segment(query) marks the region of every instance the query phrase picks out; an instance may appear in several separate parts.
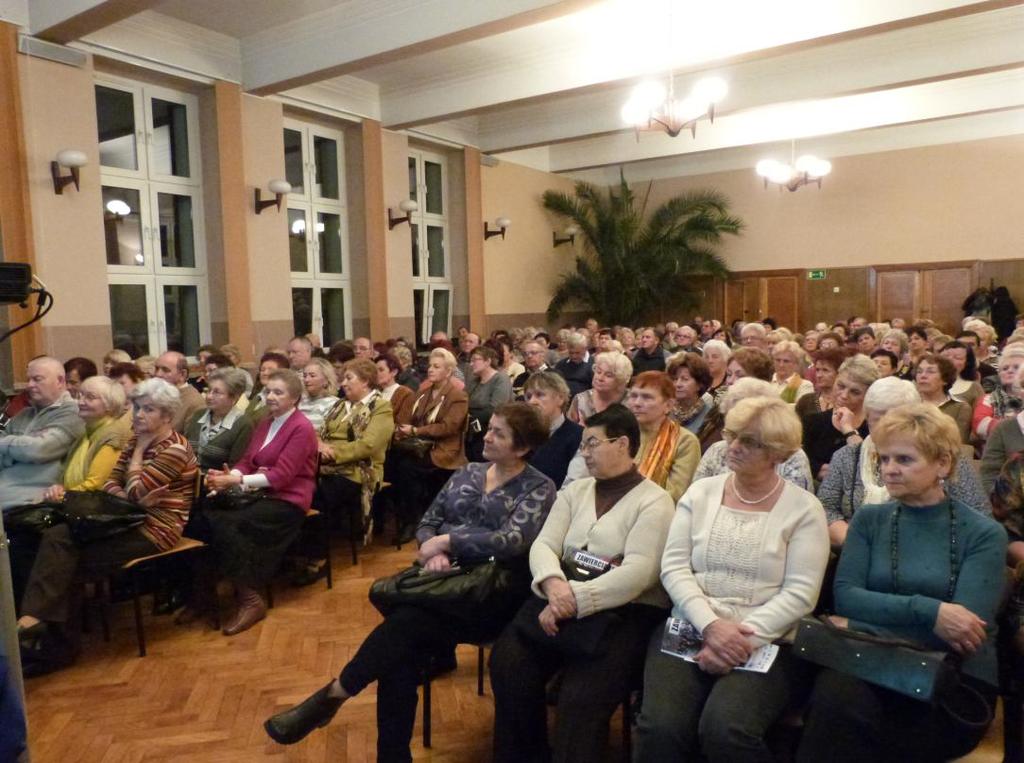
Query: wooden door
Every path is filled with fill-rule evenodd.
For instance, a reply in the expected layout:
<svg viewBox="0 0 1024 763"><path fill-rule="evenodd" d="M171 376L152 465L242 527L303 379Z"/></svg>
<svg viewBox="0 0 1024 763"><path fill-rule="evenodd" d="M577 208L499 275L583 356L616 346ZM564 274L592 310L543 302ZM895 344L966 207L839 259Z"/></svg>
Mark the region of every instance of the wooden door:
<svg viewBox="0 0 1024 763"><path fill-rule="evenodd" d="M726 326L731 325L732 321L739 319L746 320L745 313L745 294L748 284L746 280L738 279L727 281L725 287L725 308L722 319Z"/></svg>
<svg viewBox="0 0 1024 763"><path fill-rule="evenodd" d="M963 313L961 306L964 300L975 289L974 269L967 267L923 270L922 275L921 304L921 317L933 320L938 328L954 337L960 330Z"/></svg>
<svg viewBox="0 0 1024 763"><path fill-rule="evenodd" d="M761 309L760 318L770 317L774 318L778 326L784 326L795 332L799 330L798 321L798 285L796 276L775 276L761 279Z"/></svg>
<svg viewBox="0 0 1024 763"><path fill-rule="evenodd" d="M875 317L877 321L887 321L895 317L903 318L909 325L920 316L919 288L920 274L916 271L881 271L877 273L877 300Z"/></svg>

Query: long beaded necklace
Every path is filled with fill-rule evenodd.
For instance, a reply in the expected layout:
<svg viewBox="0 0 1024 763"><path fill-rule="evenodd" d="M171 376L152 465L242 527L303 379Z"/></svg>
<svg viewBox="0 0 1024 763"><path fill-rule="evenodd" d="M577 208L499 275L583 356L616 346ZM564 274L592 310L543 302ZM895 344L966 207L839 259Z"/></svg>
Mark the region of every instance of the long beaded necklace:
<svg viewBox="0 0 1024 763"><path fill-rule="evenodd" d="M739 492L735 475L735 474L732 475L732 490L737 499L743 503L749 505L755 505L761 503L770 497L778 489L779 485L783 482L782 478L776 475L776 482L770 491L760 498L750 500L743 497Z"/></svg>
<svg viewBox="0 0 1024 763"><path fill-rule="evenodd" d="M952 502L947 499L946 504L949 512L950 522L950 573L945 601L952 601L954 594L959 572L959 560L957 552L957 540L955 511ZM899 538L899 519L903 504L899 503L891 516L891 541L890 545L891 555L891 568L893 592L899 594L898 566L899 562L898 554Z"/></svg>

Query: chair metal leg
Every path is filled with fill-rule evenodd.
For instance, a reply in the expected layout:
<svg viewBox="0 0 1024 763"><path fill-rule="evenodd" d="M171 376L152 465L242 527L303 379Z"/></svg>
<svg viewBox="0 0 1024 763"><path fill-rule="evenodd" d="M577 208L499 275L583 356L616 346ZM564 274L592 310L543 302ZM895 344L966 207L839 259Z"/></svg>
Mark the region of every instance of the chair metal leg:
<svg viewBox="0 0 1024 763"><path fill-rule="evenodd" d="M484 696L484 645L478 645L477 650L477 690L478 696Z"/></svg>
<svg viewBox="0 0 1024 763"><path fill-rule="evenodd" d="M432 740L431 737L432 706L431 699L431 681L429 676L425 670L423 685L423 730L422 734L424 747L430 749Z"/></svg>
<svg viewBox="0 0 1024 763"><path fill-rule="evenodd" d="M328 515L322 513L323 521L324 543L324 555L326 567L326 583L328 591L333 588L333 576L332 553L330 531L331 529Z"/></svg>
<svg viewBox="0 0 1024 763"><path fill-rule="evenodd" d="M350 516L349 529L351 553L353 567L358 564L358 558L359 546L362 542L365 530L364 519L362 513L362 507L361 502L350 508Z"/></svg>
<svg viewBox="0 0 1024 763"><path fill-rule="evenodd" d="M101 587L102 594L100 598L100 604L99 613L104 642L109 644L110 638L110 631L109 618L108 614L110 609L110 579L106 578L97 584Z"/></svg>
<svg viewBox="0 0 1024 763"><path fill-rule="evenodd" d="M143 624L139 589L138 576L134 570L130 575L132 588L134 612L139 654L140 657L146 657L146 645Z"/></svg>

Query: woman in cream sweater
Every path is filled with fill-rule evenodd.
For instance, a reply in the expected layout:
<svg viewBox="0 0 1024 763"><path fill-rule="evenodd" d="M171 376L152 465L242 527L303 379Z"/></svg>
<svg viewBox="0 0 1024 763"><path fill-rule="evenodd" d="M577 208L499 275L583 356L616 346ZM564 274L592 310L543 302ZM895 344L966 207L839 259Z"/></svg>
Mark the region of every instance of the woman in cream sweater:
<svg viewBox="0 0 1024 763"><path fill-rule="evenodd" d="M663 629L655 630L648 650L636 759L641 761L696 760L702 752L708 760L772 760L762 737L800 692L809 689L808 668L783 645L766 675L737 669L762 645L788 640L800 618L810 613L816 604L830 550L824 511L815 496L778 476L775 468L801 446L800 419L781 399L753 398L741 401L727 414L724 431L731 472L695 482L679 502L662 559L661 579L673 603L673 616L688 622L701 634L701 645L693 663L661 652Z"/></svg>
<svg viewBox="0 0 1024 763"><path fill-rule="evenodd" d="M672 500L667 492L640 474L633 460L641 443L637 420L623 405L615 404L589 418L580 444L591 477L580 479L560 493L530 553L533 594L495 644L490 661L492 686L495 696L494 757L497 762L595 760L602 758L608 721L642 662L646 640L652 628L666 616L668 601L658 581L659 562L672 515ZM563 677L558 702L558 718L550 751L547 743L545 688L548 681L560 669Z"/></svg>

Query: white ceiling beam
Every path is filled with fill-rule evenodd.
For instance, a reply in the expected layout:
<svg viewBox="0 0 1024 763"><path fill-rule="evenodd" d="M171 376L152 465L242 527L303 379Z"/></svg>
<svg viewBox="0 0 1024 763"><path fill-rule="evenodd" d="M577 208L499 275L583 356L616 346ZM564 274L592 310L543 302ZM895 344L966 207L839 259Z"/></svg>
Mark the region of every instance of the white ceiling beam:
<svg viewBox="0 0 1024 763"><path fill-rule="evenodd" d="M1024 68L904 87L812 101L774 104L716 118L714 125L704 122L699 123L695 139L682 135L674 139L661 132L640 134L638 139L631 133L619 133L608 137L551 146L551 171L562 172L756 144L778 143L788 148L788 142L860 130L1024 107Z"/></svg>
<svg viewBox="0 0 1024 763"><path fill-rule="evenodd" d="M722 115L771 103L849 94L1024 65L1024 6L1020 6L842 42L827 47L810 49L675 78L676 92L685 93L695 81L709 72L722 77L730 84L730 93L716 111ZM565 97L540 103L494 110L479 116L481 149L490 154L599 136L626 130L619 113L631 90L631 86ZM892 64L898 55L898 67Z"/></svg>
<svg viewBox="0 0 1024 763"><path fill-rule="evenodd" d="M801 142L801 151L830 159L839 157L882 152L1024 134L1024 108L904 125L900 125L820 137ZM626 178L632 182L741 170L750 170L752 183L760 185L763 181L753 173L757 162L767 157L788 158L777 146L752 145L694 154L688 154L629 164L625 169ZM618 183L619 165L565 173L571 177L604 186ZM534 149L499 155L499 159L535 166L532 162ZM551 170L548 162L539 169Z"/></svg>
<svg viewBox="0 0 1024 763"><path fill-rule="evenodd" d="M60 0L29 0L28 8L30 33L34 36L62 44L78 39L159 4L160 0Z"/></svg>
<svg viewBox="0 0 1024 763"><path fill-rule="evenodd" d="M967 3L955 0L860 0L840 3L815 0L788 0L772 3L754 3L747 0L723 0L689 7L679 18L665 19L664 4L655 0L606 3L543 26L549 31L542 47L523 29L502 35L522 44L509 46L522 51L517 60L498 59L491 69L466 75L456 71L453 76L429 85L413 81L406 88L383 91L382 112L385 125L396 129L485 111L503 104L528 101L629 80L652 73L695 70L775 55L798 49L1021 4L1021 0L991 0Z"/></svg>
<svg viewBox="0 0 1024 763"><path fill-rule="evenodd" d="M596 0L389 0L359 0L343 4L248 37L243 40L244 87L250 92L263 95L358 71L379 64L392 62L541 22L580 10Z"/></svg>

